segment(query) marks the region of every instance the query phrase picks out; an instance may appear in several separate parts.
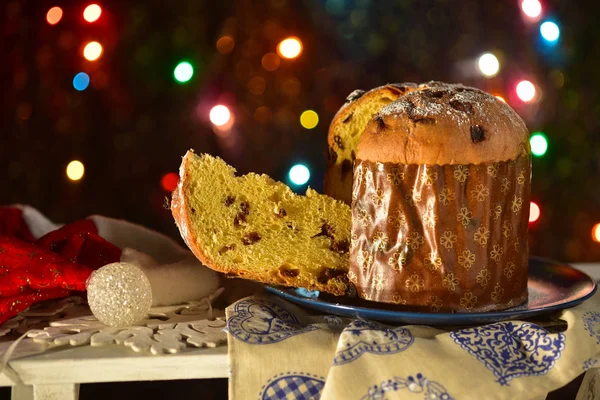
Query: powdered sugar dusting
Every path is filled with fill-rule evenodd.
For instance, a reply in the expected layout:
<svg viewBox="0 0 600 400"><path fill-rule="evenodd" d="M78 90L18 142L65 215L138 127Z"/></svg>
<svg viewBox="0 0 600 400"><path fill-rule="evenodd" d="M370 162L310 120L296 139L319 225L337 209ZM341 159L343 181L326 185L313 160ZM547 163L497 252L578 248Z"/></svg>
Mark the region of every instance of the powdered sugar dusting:
<svg viewBox="0 0 600 400"><path fill-rule="evenodd" d="M392 114L407 113L409 109L415 106L410 102L400 97L399 99L391 103L384 107L379 111L379 115L384 116L390 115Z"/></svg>
<svg viewBox="0 0 600 400"><path fill-rule="evenodd" d="M457 124L461 124L465 122L464 114L462 115L448 105L448 97L454 94L453 87L456 85L443 84L439 82L433 82L433 88L426 84L421 84L416 91L412 91L396 100L380 110L379 114L382 116L387 116L395 114L405 114L412 120L416 122L423 119L434 119L443 115L451 117ZM429 94L423 94L426 90Z"/></svg>
<svg viewBox="0 0 600 400"><path fill-rule="evenodd" d="M497 126L499 119L495 116L498 112L507 119L512 126L524 126L522 120L511 107L504 103L499 104L500 100L488 93L478 89L465 86L461 84L450 84L434 81L419 85L417 90L408 93L380 110L379 115L383 117L393 115L406 115L415 122L425 119L434 120L442 115L445 120L449 117L458 125L471 125L475 123L482 123Z"/></svg>
<svg viewBox="0 0 600 400"><path fill-rule="evenodd" d="M454 99L461 101L470 102L477 106L478 114L480 117L484 117L486 120L494 125L497 125L497 118L494 118L493 122L489 120L488 115L490 113L483 110L494 110L500 113L507 118L512 126L523 125L522 119L518 115L510 106L488 93L477 89L468 88L471 90L460 91L454 95Z"/></svg>
<svg viewBox="0 0 600 400"><path fill-rule="evenodd" d="M407 115L411 119L415 120L416 119L433 118L438 117L444 114L453 117L457 123L461 123L456 111L444 104L432 100L434 99L426 99L417 95L418 91L415 91L391 103L380 110L379 115L384 116L403 114Z"/></svg>

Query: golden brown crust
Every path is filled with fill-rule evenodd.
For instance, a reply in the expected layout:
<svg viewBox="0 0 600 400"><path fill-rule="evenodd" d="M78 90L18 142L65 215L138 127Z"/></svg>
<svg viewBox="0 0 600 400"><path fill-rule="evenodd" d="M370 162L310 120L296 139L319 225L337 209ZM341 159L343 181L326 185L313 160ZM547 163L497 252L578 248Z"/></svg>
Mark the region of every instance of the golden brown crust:
<svg viewBox="0 0 600 400"><path fill-rule="evenodd" d="M345 102L333 118L328 133L328 145L333 148L335 147L335 136L339 126L344 123L351 114L361 105L369 102L376 98L388 97L392 99L396 99L400 96L418 88L417 84L413 83L398 83L396 84L388 84L374 88L366 92L359 90L353 91L347 98Z"/></svg>
<svg viewBox="0 0 600 400"><path fill-rule="evenodd" d="M530 154L529 133L523 121L510 106L488 93L461 85L430 82L420 86L419 90L411 91L381 110L369 123L362 136L358 147L357 158L363 160L409 164L474 164L505 161L515 159L522 154Z"/></svg>
<svg viewBox="0 0 600 400"><path fill-rule="evenodd" d="M197 245L194 239L195 235L192 226L190 212L190 208L186 203L186 197L184 193L189 182L187 165L190 158L190 154L195 154L190 149L182 159L182 163L180 167L180 178L178 184L173 192L170 206L175 222L178 227L183 240L191 251L200 261L211 269L223 272L223 271L210 264L209 259L201 250Z"/></svg>
<svg viewBox="0 0 600 400"><path fill-rule="evenodd" d="M348 139L340 136L342 126L347 123L353 123L352 116L358 108L387 97L391 101L408 92L417 88L417 83L399 83L397 84L387 84L370 90L366 92L362 90L355 90L348 96L344 104L332 119L328 133L328 165L325 173L324 188L324 193L330 196L349 204L351 200L350 195L352 184L352 164L356 156L355 145L351 142L357 142L358 138Z"/></svg>

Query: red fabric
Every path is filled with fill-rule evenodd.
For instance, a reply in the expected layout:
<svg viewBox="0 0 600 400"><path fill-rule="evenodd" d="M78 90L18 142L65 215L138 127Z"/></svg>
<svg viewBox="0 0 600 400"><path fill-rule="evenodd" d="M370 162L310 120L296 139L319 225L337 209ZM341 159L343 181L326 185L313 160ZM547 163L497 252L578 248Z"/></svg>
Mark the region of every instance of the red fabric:
<svg viewBox="0 0 600 400"><path fill-rule="evenodd" d="M18 213L4 211L0 216L0 228L3 235L0 235L0 325L35 303L45 300L70 296L73 291L85 291L87 280L92 271L104 265L120 260L121 250L97 235L97 229L92 220L82 220L64 226L43 236L33 243L23 240L23 231L16 217Z"/></svg>
<svg viewBox="0 0 600 400"><path fill-rule="evenodd" d="M0 297L10 297L29 289L37 289L41 290L59 288L71 290L85 291L85 282L94 269L73 262L58 254L47 251L35 245L16 238L0 237L0 285Z"/></svg>
<svg viewBox="0 0 600 400"><path fill-rule="evenodd" d="M44 248L57 253L61 253L66 244L74 237L79 236L84 236L89 233L97 234L98 232L96 227L93 221L89 219L83 219L63 226L56 230L49 232L37 240L36 244Z"/></svg>
<svg viewBox="0 0 600 400"><path fill-rule="evenodd" d="M59 229L48 233L36 241L36 244L42 248L57 253L74 262L96 269L113 262L119 261L121 254L121 249L97 235L98 231L93 221L88 219L84 219L64 226Z"/></svg>
<svg viewBox="0 0 600 400"><path fill-rule="evenodd" d="M5 236L12 236L31 242L35 240L23 218L22 210L12 207L0 207L0 235Z"/></svg>

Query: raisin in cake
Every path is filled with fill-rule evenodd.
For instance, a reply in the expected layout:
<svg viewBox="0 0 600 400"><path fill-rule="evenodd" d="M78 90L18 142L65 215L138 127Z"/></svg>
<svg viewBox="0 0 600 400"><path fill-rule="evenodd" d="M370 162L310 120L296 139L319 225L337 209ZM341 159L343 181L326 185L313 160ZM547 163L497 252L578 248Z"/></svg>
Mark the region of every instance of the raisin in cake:
<svg viewBox="0 0 600 400"><path fill-rule="evenodd" d="M351 212L346 204L308 189L305 196L295 194L284 184L273 180L268 176L251 173L237 178L235 169L219 158L204 154L198 155L189 150L183 159L180 171L180 181L172 196L171 209L183 239L191 250L205 265L230 277L241 277L266 283L301 287L341 295L347 292L347 274L349 263L349 238L351 226Z"/></svg>
<svg viewBox="0 0 600 400"><path fill-rule="evenodd" d="M335 116L330 125L328 136L328 162L324 184L324 193L330 196L349 204L351 200L352 178L353 163L356 158L356 150L360 137L369 121L379 110L399 97L417 87L415 83L404 83L400 84L390 84L373 89L367 92L357 89L348 96L345 103Z"/></svg>

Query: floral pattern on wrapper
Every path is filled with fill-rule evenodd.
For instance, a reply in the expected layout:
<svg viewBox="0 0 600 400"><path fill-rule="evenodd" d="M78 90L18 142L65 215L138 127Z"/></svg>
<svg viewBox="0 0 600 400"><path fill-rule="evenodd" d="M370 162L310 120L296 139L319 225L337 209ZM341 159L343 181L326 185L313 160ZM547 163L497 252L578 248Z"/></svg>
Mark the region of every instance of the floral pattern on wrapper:
<svg viewBox="0 0 600 400"><path fill-rule="evenodd" d="M465 312L500 310L523 303L527 296L527 241L522 239L527 237L529 211L530 185L531 157L527 155L505 162L462 165L407 165L356 160L355 168L362 173L355 175L354 185L353 220L350 269L359 297L375 301L405 305L427 310ZM437 300L432 307L432 297Z"/></svg>

